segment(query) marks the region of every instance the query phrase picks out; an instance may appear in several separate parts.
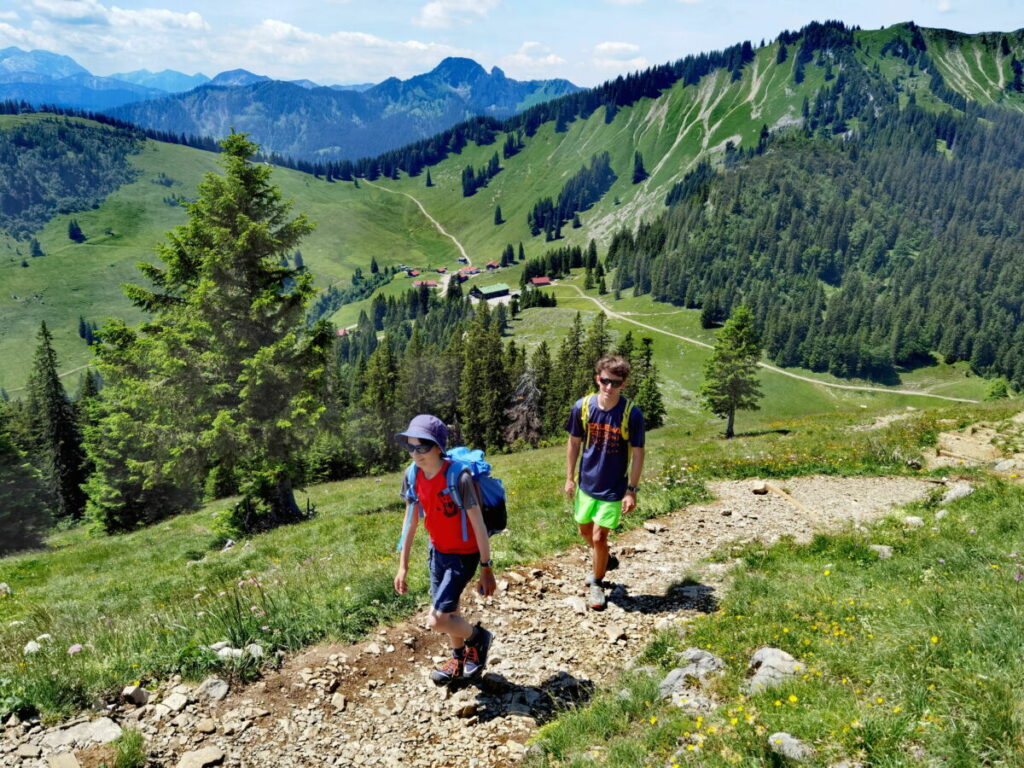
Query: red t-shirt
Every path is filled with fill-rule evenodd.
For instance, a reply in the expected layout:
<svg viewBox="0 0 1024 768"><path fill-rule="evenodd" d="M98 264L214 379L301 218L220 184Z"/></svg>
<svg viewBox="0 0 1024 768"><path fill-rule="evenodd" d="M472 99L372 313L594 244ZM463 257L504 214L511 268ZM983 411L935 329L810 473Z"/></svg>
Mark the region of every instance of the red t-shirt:
<svg viewBox="0 0 1024 768"><path fill-rule="evenodd" d="M429 534L431 543L438 552L453 554L473 554L479 551L471 521L467 515L466 526L468 540L464 541L462 535L462 512L447 490L446 472L450 463L446 460L439 471L431 478L427 479L422 471L416 472L416 492L424 511L424 524ZM467 509L478 505L475 489L467 472L460 477L459 488L460 495Z"/></svg>

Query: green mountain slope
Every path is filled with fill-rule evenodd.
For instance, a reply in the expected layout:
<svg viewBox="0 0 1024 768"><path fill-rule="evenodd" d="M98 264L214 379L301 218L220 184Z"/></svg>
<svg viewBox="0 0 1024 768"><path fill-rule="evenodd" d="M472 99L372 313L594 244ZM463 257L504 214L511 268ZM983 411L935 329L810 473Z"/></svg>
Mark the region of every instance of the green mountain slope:
<svg viewBox="0 0 1024 768"><path fill-rule="evenodd" d="M764 126L777 133L803 124L805 105L855 66L837 55L838 46L805 47L805 36L792 33L754 52L744 66L714 70L692 85L680 80L655 97L646 97L614 108L603 106L576 120L550 120L523 132L521 122L509 126L523 141L523 149L510 158L500 157L506 133L497 131L491 144L471 143L429 168L433 186L425 187L425 174L334 183L283 169L274 176L289 197L319 225L302 250L302 256L323 287L348 280L354 268L376 259L381 265L452 266L459 252L438 226L455 236L477 264L498 258L505 245L523 243L527 257L541 256L549 247L597 241L603 253L617 229L634 228L664 212L667 193L706 157L718 168L728 161L727 148L756 148ZM147 141L144 150L132 158L140 178L107 197L97 209L75 214L90 240L78 246L67 239L68 214L55 216L37 235L48 256L20 268L27 244L8 238L0 245L0 271L5 289L0 297L0 354L12 362L0 371L0 386L11 390L22 385L33 333L43 318L52 324L65 370L86 363L89 352L76 334L79 315L91 321L129 312L116 284L135 279L134 261L148 258L167 229L183 220L182 210L163 202L170 195L191 196L202 173L217 166L214 154ZM918 105L934 111L949 111L953 96L1020 111L1024 100L1014 87L1015 60L1024 59L1021 33L970 36L900 25L885 30L851 32L857 68L888 82L904 105L912 96ZM608 152L618 179L593 207L580 213L581 228L562 227L563 241L553 244L530 234L526 215L541 197L556 198L566 181L602 152ZM472 196L464 198L461 180L465 167L484 167L497 151L502 170ZM476 280L518 284L521 265ZM352 324L368 301L342 308L333 318L339 324ZM631 173L635 153L640 152L649 178L633 185ZM505 223L494 225L494 208L500 205ZM400 280L381 290L396 292L407 284ZM436 220L437 226L424 215L416 201ZM170 187L157 183L165 177L174 180ZM937 84L931 75L936 69L943 77Z"/></svg>

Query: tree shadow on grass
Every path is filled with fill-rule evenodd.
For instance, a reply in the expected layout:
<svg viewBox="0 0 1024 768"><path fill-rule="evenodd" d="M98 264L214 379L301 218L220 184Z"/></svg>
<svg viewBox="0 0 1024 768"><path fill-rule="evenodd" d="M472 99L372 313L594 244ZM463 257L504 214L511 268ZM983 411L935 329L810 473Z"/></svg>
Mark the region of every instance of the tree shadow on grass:
<svg viewBox="0 0 1024 768"><path fill-rule="evenodd" d="M792 430L783 428L773 429L756 430L744 432L737 432L734 436L735 438L746 437L760 437L770 435L783 435L783 436L791 434Z"/></svg>

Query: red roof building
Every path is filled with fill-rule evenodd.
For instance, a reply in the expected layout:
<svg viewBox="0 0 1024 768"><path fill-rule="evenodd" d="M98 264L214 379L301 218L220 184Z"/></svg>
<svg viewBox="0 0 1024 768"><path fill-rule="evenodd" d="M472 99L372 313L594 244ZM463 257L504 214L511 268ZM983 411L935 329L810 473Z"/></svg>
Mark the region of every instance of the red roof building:
<svg viewBox="0 0 1024 768"><path fill-rule="evenodd" d="M547 286L551 285L551 278L546 276L540 277L533 277L530 281L532 286Z"/></svg>
<svg viewBox="0 0 1024 768"><path fill-rule="evenodd" d="M440 274L445 274L447 271L447 267L438 267L435 271Z"/></svg>
<svg viewBox="0 0 1024 768"><path fill-rule="evenodd" d="M500 263L496 261L491 261L486 264L486 268L490 270L496 269L500 267Z"/></svg>
<svg viewBox="0 0 1024 768"><path fill-rule="evenodd" d="M336 331L336 335L339 337L343 337L349 335L349 332L347 328L338 328Z"/></svg>
<svg viewBox="0 0 1024 768"><path fill-rule="evenodd" d="M426 286L432 288L436 288L439 284L433 280L418 280L413 283L413 287Z"/></svg>

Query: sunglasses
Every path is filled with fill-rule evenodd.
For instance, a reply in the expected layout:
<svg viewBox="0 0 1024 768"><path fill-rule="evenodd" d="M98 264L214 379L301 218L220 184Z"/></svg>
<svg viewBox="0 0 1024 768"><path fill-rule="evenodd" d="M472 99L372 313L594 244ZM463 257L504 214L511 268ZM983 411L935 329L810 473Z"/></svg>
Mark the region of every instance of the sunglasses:
<svg viewBox="0 0 1024 768"><path fill-rule="evenodd" d="M409 453L416 454L425 454L431 450L434 446L434 444L417 444L405 443L404 447Z"/></svg>
<svg viewBox="0 0 1024 768"><path fill-rule="evenodd" d="M624 384L624 380L620 379L614 379L601 376L598 380L601 385L610 386L616 388L620 387Z"/></svg>

